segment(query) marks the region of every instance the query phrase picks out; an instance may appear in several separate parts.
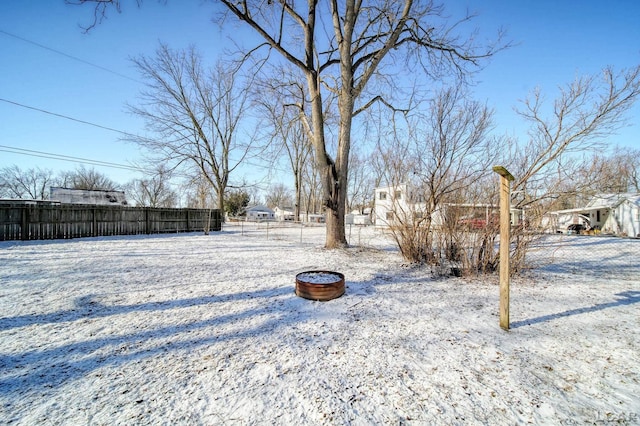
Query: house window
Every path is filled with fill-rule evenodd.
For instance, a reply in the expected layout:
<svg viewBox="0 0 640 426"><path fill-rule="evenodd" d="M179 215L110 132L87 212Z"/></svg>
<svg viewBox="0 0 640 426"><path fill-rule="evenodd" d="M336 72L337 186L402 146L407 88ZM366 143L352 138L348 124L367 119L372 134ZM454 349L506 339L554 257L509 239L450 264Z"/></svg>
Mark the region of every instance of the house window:
<svg viewBox="0 0 640 426"><path fill-rule="evenodd" d="M386 200L387 196L387 193L382 191L379 194L379 200Z"/></svg>
<svg viewBox="0 0 640 426"><path fill-rule="evenodd" d="M596 221L597 222L599 223L601 221L600 210L597 210L596 215L597 216Z"/></svg>
<svg viewBox="0 0 640 426"><path fill-rule="evenodd" d="M386 212L386 220L391 221L389 220L393 220L394 216L394 212L390 211L388 212Z"/></svg>
<svg viewBox="0 0 640 426"><path fill-rule="evenodd" d="M400 192L399 190L395 192L395 199L401 199L402 197L402 195L401 190Z"/></svg>

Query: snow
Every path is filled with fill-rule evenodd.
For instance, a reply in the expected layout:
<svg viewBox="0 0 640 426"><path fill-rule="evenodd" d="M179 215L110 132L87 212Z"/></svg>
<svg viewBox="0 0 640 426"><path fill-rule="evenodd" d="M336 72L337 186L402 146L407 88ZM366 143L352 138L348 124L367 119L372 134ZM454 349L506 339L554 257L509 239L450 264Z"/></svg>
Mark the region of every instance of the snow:
<svg viewBox="0 0 640 426"><path fill-rule="evenodd" d="M307 424L311 425L428 424L640 424L640 264L640 240L573 236L546 236L532 256L535 269L512 281L510 332L498 327L498 278L437 278L428 269L406 266L388 238L366 227L349 234L361 246L333 251L322 249L323 228L271 230L226 227L220 233L116 237L53 241L0 243L0 423L28 425L79 424ZM309 301L294 295L296 273L313 270L333 270L345 274L346 295L328 302Z"/></svg>
<svg viewBox="0 0 640 426"><path fill-rule="evenodd" d="M295 277L300 281L307 283L318 284L330 284L339 282L342 280L341 276L331 272L325 271L311 271L307 272L301 273Z"/></svg>

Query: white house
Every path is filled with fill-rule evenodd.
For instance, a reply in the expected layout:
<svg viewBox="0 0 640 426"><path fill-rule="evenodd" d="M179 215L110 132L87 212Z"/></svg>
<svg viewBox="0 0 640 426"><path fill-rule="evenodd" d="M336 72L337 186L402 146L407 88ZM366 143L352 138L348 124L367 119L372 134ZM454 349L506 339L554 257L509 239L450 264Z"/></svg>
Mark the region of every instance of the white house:
<svg viewBox="0 0 640 426"><path fill-rule="evenodd" d="M373 220L376 228L387 228L394 225L411 223L413 219L417 219L421 218L426 209L426 205L422 198L418 194L411 190L407 184L403 184L396 186L388 186L375 189L374 210ZM443 221L443 215L439 212L431 217L431 225L442 225Z"/></svg>
<svg viewBox="0 0 640 426"><path fill-rule="evenodd" d="M254 206L245 208L246 216L246 221L256 221L275 220L275 214L273 210L266 206L262 205L258 205Z"/></svg>
<svg viewBox="0 0 640 426"><path fill-rule="evenodd" d="M374 218L376 227L385 228L395 225L412 223L412 219L421 219L427 210L423 195L413 190L406 184L395 186L375 188L375 211ZM435 227L440 227L445 224L446 217L455 217L462 224L474 229L484 228L487 224L497 222L499 213L499 207L495 205L476 203L444 203L432 213L430 224ZM523 223L524 218L522 209L512 208L510 216L511 224L515 226Z"/></svg>
<svg viewBox="0 0 640 426"><path fill-rule="evenodd" d="M640 237L640 193L621 193L619 194L601 194L593 197L585 207L555 211L548 215L551 219L547 225L556 232L566 232L570 225L581 224L587 229L599 230L603 233L627 236Z"/></svg>
<svg viewBox="0 0 640 426"><path fill-rule="evenodd" d="M295 220L295 216L293 207L285 207L281 208L277 206L274 208L274 212L276 220L283 221L293 221Z"/></svg>

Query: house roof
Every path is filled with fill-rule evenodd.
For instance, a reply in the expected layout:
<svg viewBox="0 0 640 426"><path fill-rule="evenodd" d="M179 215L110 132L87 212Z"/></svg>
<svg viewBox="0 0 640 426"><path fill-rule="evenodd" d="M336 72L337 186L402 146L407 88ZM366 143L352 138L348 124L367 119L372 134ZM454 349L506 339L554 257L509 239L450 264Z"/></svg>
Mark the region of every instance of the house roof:
<svg viewBox="0 0 640 426"><path fill-rule="evenodd" d="M276 206L274 209L276 211L290 212L293 213L294 209L294 207L285 206L285 207Z"/></svg>
<svg viewBox="0 0 640 426"><path fill-rule="evenodd" d="M600 206L606 208L610 208L616 206L625 199L631 194L621 193L616 194L600 194L596 195L587 203L587 207L593 207Z"/></svg>
<svg viewBox="0 0 640 426"><path fill-rule="evenodd" d="M625 201L628 201L636 205L640 206L640 193L621 193L617 194L599 194L595 196L589 201L585 207L561 210L550 212L554 214L587 212L591 211L609 209L615 208Z"/></svg>
<svg viewBox="0 0 640 426"><path fill-rule="evenodd" d="M264 212L273 213L273 210L266 206L262 205L257 205L255 206L248 207L244 210L247 212L251 211L258 212Z"/></svg>

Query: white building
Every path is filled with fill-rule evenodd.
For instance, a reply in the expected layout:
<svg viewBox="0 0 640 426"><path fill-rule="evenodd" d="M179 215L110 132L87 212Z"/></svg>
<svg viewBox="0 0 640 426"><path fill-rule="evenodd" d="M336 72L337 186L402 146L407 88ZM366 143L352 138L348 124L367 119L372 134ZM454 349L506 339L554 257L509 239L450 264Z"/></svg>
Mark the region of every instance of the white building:
<svg viewBox="0 0 640 426"><path fill-rule="evenodd" d="M425 209L418 203L408 200L408 186L405 184L395 186L381 187L375 189L374 210L375 213L373 218L375 226L385 228L401 223L405 223L417 209L419 211Z"/></svg>
<svg viewBox="0 0 640 426"><path fill-rule="evenodd" d="M275 220L275 214L273 210L266 206L262 205L258 205L254 206L245 208L246 216L246 221L258 221Z"/></svg>
<svg viewBox="0 0 640 426"><path fill-rule="evenodd" d="M640 237L640 193L621 193L619 194L601 194L593 197L585 207L555 211L548 214L547 226L554 232L566 232L570 225L582 225L587 229L599 230L603 233L625 236Z"/></svg>
<svg viewBox="0 0 640 426"><path fill-rule="evenodd" d="M375 206L374 223L377 228L387 228L394 225L405 224L411 224L422 219L427 210L423 195L413 190L406 184L395 186L375 188ZM481 229L492 223L498 223L499 207L495 205L474 203L442 203L431 215L430 225L436 227L444 225L446 218L455 217L462 224L472 229ZM520 225L523 220L523 210L512 208L510 217L512 226Z"/></svg>
<svg viewBox="0 0 640 426"><path fill-rule="evenodd" d="M323 214L301 213L300 216L300 220L301 222L312 223L325 223L325 215Z"/></svg>
<svg viewBox="0 0 640 426"><path fill-rule="evenodd" d="M102 205L128 205L124 191L90 190L86 190L52 187L50 189L50 200L68 204L79 204Z"/></svg>
<svg viewBox="0 0 640 426"><path fill-rule="evenodd" d="M293 221L295 220L295 216L293 207L287 207L281 208L277 206L274 208L274 212L276 220L283 221Z"/></svg>

